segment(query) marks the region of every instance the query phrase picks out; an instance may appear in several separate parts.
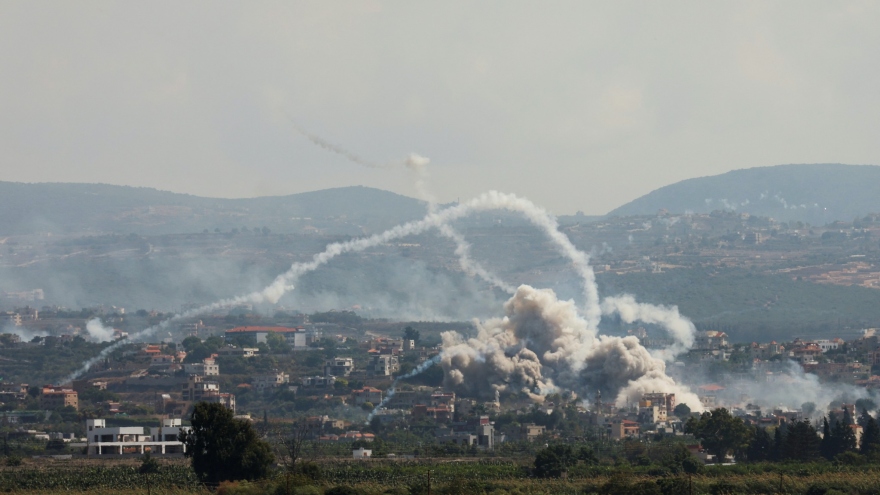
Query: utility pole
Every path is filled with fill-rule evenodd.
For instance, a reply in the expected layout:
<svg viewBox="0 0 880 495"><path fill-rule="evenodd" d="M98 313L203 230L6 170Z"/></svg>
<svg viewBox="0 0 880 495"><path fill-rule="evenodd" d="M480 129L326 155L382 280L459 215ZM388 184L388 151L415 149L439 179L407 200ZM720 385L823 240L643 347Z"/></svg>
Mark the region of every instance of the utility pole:
<svg viewBox="0 0 880 495"><path fill-rule="evenodd" d="M430 468L427 473L428 489L428 495L431 495L431 473Z"/></svg>

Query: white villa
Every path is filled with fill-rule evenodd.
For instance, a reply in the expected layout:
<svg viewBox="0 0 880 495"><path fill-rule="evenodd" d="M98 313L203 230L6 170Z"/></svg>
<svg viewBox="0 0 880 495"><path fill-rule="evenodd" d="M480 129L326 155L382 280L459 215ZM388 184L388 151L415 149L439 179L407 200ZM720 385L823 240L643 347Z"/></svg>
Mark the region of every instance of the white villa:
<svg viewBox="0 0 880 495"><path fill-rule="evenodd" d="M149 452L153 454L183 454L186 446L178 440L178 435L183 431L190 431L190 427L183 427L180 419L163 419L160 427L106 427L105 419L91 419L86 421L87 433L87 455L109 455L142 454Z"/></svg>

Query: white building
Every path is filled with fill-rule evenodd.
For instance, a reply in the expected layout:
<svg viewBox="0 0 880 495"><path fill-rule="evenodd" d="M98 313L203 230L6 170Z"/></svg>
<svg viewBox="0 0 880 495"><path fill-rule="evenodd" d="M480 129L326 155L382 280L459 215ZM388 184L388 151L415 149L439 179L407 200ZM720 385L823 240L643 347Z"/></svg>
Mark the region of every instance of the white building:
<svg viewBox="0 0 880 495"><path fill-rule="evenodd" d="M185 452L185 445L179 441L179 434L184 431L191 431L190 427L182 427L180 419L163 419L160 427L107 427L104 419L86 420L87 438L87 454L99 456L106 455L143 454L147 452L154 454L181 454Z"/></svg>
<svg viewBox="0 0 880 495"><path fill-rule="evenodd" d="M364 449L363 447L359 447L361 448L352 451L354 460L355 459L359 459L370 458L372 454L372 450Z"/></svg>
<svg viewBox="0 0 880 495"><path fill-rule="evenodd" d="M824 354L829 351L838 349L842 339L836 339L830 340L826 339L822 339L815 342L819 347Z"/></svg>
<svg viewBox="0 0 880 495"><path fill-rule="evenodd" d="M202 363L190 363L184 364L184 370L187 375L212 376L219 376L219 365L216 363L214 358L205 358Z"/></svg>

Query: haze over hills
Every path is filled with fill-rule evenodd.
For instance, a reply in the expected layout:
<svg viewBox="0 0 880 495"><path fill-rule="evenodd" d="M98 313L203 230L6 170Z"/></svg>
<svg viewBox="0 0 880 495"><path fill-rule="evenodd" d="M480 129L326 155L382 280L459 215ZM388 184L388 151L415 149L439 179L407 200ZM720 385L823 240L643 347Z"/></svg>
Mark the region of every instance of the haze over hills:
<svg viewBox="0 0 880 495"><path fill-rule="evenodd" d="M293 232L315 229L330 233L357 235L386 228L423 216L425 211L423 202L387 191L365 187L346 187L282 196L236 199L207 198L146 188L98 184L0 182L0 235L18 235L44 232L65 233L103 232L149 234L191 233L218 228L225 231L235 228L268 228L276 231Z"/></svg>
<svg viewBox="0 0 880 495"><path fill-rule="evenodd" d="M851 220L869 213L880 211L880 196L877 191L880 180L880 166L867 165L819 164L783 165L736 170L720 175L689 179L660 188L611 211L608 216L652 215L662 208L672 213L706 213L716 210L731 210L769 217L783 221L801 221L819 225L836 220Z"/></svg>
<svg viewBox="0 0 880 495"><path fill-rule="evenodd" d="M165 234L266 227L276 232L297 233L315 231L332 234L361 235L382 230L424 216L425 202L379 189L358 186L328 189L290 195L239 199L208 198L147 188L100 184L0 182L0 235L17 235L39 233L110 233ZM880 165L809 164L805 165L783 165L736 170L721 175L689 179L660 188L611 211L607 216L653 215L663 208L671 213L706 213L717 210L730 210L787 221L801 221L819 225L836 220L847 220L880 211L880 196L876 193L880 178ZM560 223L589 222L600 217L573 215L560 217Z"/></svg>

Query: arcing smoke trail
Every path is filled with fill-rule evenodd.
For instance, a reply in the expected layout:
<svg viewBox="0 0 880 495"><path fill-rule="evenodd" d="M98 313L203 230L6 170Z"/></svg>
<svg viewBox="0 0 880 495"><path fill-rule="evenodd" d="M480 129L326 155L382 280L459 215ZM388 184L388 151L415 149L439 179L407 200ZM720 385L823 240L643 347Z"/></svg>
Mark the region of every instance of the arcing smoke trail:
<svg viewBox="0 0 880 495"><path fill-rule="evenodd" d="M455 253L458 257L460 266L465 273L472 276L476 276L510 294L515 293L515 288L471 258L470 253L470 245L461 234L449 224L445 223L438 226L439 233L455 243ZM406 163L407 167L416 174L415 185L419 197L428 203L428 213L435 213L437 206L436 199L427 188L427 165L431 162L428 158L412 153Z"/></svg>
<svg viewBox="0 0 880 495"><path fill-rule="evenodd" d="M464 203L436 212L429 213L421 220L402 224L386 231L369 237L328 245L323 252L316 254L309 262L293 264L288 271L280 275L268 286L261 291L223 300L178 314L158 324L131 335L128 340L135 340L147 337L177 321L211 311L244 303L256 304L265 302L276 303L286 293L293 289L295 281L301 276L316 269L342 254L362 251L405 236L419 234L432 228L436 228L477 211L504 209L521 213L546 232L559 244L564 241L560 248L563 254L579 253L563 234L556 230L556 221L549 213L525 199L514 195L490 191ZM121 340L104 349L95 357L85 362L81 367L66 378L62 383L67 383L79 377L125 342ZM593 284L592 290L585 285L588 305L595 307L598 315L598 295ZM581 256L575 262L579 272L589 273L592 281L592 271L586 263L586 256Z"/></svg>
<svg viewBox="0 0 880 495"><path fill-rule="evenodd" d="M573 267L581 276L584 282L585 318L591 328L597 327L602 315L594 274L588 263L588 256L576 248L564 234L559 231L555 218L528 200L511 194L489 191L467 202L436 212L431 212L421 220L402 224L379 234L364 238L328 245L324 251L315 255L310 262L293 264L288 271L280 275L268 286L260 291L220 301L187 311L130 336L130 341L147 337L177 321L217 309L247 303L277 302L284 294L293 289L294 282L301 276L316 269L342 254L361 251L398 238L421 233L432 228L437 228L477 211L504 209L520 213L548 235L563 255L572 260ZM95 357L85 362L81 367L66 378L62 383L67 383L79 377L125 342L121 340L104 349Z"/></svg>
<svg viewBox="0 0 880 495"><path fill-rule="evenodd" d="M402 165L415 174L415 186L418 196L428 204L428 213L435 213L437 205L436 198L429 190L427 186L427 169L430 159L412 152L402 163L379 164L365 159L338 145L333 144L305 130L296 124L291 117L289 119L295 130L315 144L328 151L341 155L356 164L370 168L393 168ZM472 276L476 276L510 294L516 289L492 273L470 257L470 246L463 237L450 225L444 224L439 226L439 231L441 235L453 241L456 246L455 253L459 259L459 263L463 271Z"/></svg>
<svg viewBox="0 0 880 495"><path fill-rule="evenodd" d="M440 361L442 355L437 355L421 364L408 373L397 378L393 382L390 388L386 392L385 396L380 403L376 405L372 411L367 415L366 423L369 424L373 417L393 398L396 393L396 388L399 381L410 378L420 374L432 366Z"/></svg>

